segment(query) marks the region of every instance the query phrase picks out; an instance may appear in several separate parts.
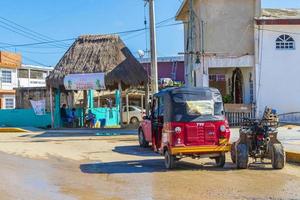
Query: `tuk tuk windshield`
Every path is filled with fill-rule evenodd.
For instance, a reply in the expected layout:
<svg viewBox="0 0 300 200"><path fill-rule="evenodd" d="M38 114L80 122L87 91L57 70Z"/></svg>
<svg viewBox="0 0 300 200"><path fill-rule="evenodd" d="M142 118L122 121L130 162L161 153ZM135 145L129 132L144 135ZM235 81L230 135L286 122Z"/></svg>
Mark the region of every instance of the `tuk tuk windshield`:
<svg viewBox="0 0 300 200"><path fill-rule="evenodd" d="M223 115L223 105L222 100L215 98L211 92L204 91L199 93L194 94L188 93L180 93L176 94L173 96L173 100L178 104L184 105L186 112L187 115L194 116L218 116ZM178 111L180 110L178 109L174 109Z"/></svg>
<svg viewBox="0 0 300 200"><path fill-rule="evenodd" d="M200 101L188 101L186 102L187 108L187 113L190 115L213 115L214 111L214 105L212 99L211 101L207 100L204 100Z"/></svg>

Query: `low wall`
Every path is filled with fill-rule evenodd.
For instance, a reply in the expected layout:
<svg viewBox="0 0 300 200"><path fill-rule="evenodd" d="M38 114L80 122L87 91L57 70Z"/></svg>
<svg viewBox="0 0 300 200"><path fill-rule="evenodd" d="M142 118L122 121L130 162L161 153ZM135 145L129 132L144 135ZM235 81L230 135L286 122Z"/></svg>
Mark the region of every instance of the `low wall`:
<svg viewBox="0 0 300 200"><path fill-rule="evenodd" d="M37 116L32 109L14 109L10 110L0 110L0 126L19 127L41 127L39 128L51 126L51 115L50 113L46 113L46 115Z"/></svg>

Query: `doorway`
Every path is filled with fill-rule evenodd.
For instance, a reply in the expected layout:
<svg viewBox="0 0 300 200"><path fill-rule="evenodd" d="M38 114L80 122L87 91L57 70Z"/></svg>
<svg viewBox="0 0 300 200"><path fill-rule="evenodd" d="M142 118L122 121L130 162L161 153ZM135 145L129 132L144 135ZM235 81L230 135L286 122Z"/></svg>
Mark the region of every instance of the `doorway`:
<svg viewBox="0 0 300 200"><path fill-rule="evenodd" d="M242 72L240 68L235 68L232 75L232 85L231 96L234 102L234 103L239 104L243 104L243 76Z"/></svg>

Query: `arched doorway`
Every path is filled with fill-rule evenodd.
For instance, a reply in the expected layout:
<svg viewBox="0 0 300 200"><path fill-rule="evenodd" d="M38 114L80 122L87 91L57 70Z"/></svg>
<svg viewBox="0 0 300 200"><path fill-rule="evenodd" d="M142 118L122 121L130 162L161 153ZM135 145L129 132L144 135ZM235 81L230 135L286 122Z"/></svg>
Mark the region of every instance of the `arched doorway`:
<svg viewBox="0 0 300 200"><path fill-rule="evenodd" d="M242 104L243 102L243 75L241 70L239 69L241 68L237 68L233 71L232 78L232 87L231 96L234 102L234 103L238 104Z"/></svg>

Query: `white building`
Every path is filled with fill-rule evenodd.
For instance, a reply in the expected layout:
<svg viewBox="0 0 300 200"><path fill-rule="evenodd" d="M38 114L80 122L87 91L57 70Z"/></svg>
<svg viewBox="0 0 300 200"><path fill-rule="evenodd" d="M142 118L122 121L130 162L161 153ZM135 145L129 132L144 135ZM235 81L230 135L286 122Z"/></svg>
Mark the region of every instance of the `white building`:
<svg viewBox="0 0 300 200"><path fill-rule="evenodd" d="M277 110L279 114L293 112L300 112L300 80L299 76L300 72L300 10L286 9L264 9L261 18L257 20L257 29L256 40L259 44L257 50L259 59L256 65L256 76L257 82L256 87L258 115L261 115L265 107L266 106L270 106Z"/></svg>
<svg viewBox="0 0 300 200"><path fill-rule="evenodd" d="M53 69L53 67L48 67L29 65L22 65L20 69L18 69L17 74L18 72L17 78L18 76L18 83L17 87L19 88L20 87L45 87L46 85L46 81L45 83L46 78Z"/></svg>
<svg viewBox="0 0 300 200"><path fill-rule="evenodd" d="M21 65L21 55L13 53L5 52L0 52L0 109L11 109L15 108L16 102L15 92L15 88L26 87L46 87L45 78L53 68L49 67L44 67L29 65Z"/></svg>

